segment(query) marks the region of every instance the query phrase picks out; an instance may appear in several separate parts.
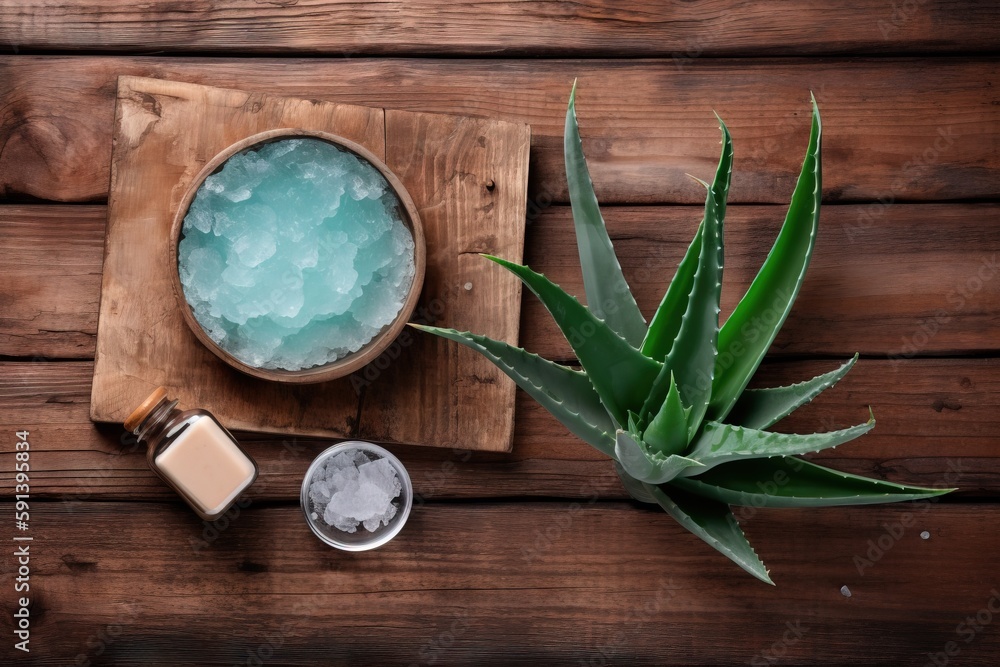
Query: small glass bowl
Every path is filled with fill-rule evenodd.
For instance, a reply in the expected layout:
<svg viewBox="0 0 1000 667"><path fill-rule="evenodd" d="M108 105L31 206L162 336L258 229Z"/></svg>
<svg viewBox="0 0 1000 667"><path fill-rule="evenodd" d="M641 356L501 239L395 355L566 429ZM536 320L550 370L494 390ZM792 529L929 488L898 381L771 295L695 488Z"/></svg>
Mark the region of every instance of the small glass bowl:
<svg viewBox="0 0 1000 667"><path fill-rule="evenodd" d="M378 445L362 441L345 441L326 449L316 457L306 472L301 488L300 503L307 523L312 531L320 540L333 547L347 551L364 551L376 548L385 544L398 534L406 522L412 508L413 492L411 480L405 468L396 456ZM342 452L359 450L365 452L371 460L387 459L394 468L402 487L400 494L393 501L397 506L397 512L388 525L380 526L375 532L370 532L360 524L355 533L348 533L328 525L323 521L321 512L316 509L309 495L309 488L317 471L326 461ZM313 513L317 514L317 518L312 518Z"/></svg>

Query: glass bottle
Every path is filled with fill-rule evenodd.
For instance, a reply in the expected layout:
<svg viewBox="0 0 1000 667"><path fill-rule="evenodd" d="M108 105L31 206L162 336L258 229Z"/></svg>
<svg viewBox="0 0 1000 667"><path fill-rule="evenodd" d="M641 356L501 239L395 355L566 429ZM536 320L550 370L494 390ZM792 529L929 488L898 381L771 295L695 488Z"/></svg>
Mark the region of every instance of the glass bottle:
<svg viewBox="0 0 1000 667"><path fill-rule="evenodd" d="M257 477L258 468L255 462L211 413L201 409L177 410L178 401L169 399L164 387L159 387L124 421L125 428L147 444L147 461L150 468L188 502L198 515L207 520L213 520L224 514Z"/></svg>

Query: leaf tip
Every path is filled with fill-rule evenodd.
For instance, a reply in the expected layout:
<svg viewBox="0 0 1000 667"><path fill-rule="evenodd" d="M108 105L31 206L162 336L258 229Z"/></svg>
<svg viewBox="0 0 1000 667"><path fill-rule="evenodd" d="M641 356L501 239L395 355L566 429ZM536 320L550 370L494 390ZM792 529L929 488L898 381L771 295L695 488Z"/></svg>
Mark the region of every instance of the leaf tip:
<svg viewBox="0 0 1000 667"><path fill-rule="evenodd" d="M812 119L817 128L821 130L821 119L820 112L816 98L812 90L810 92L812 111Z"/></svg>
<svg viewBox="0 0 1000 667"><path fill-rule="evenodd" d="M726 124L720 115L713 109L713 114L714 114L718 122L721 131L723 135L723 141L726 142L731 139L729 130Z"/></svg>
<svg viewBox="0 0 1000 667"><path fill-rule="evenodd" d="M571 89L567 106L567 124L572 123L574 126L576 123L576 117L575 102L578 79L574 78Z"/></svg>
<svg viewBox="0 0 1000 667"><path fill-rule="evenodd" d="M701 179L689 173L685 173L685 175L701 185L707 189L710 187L708 183Z"/></svg>

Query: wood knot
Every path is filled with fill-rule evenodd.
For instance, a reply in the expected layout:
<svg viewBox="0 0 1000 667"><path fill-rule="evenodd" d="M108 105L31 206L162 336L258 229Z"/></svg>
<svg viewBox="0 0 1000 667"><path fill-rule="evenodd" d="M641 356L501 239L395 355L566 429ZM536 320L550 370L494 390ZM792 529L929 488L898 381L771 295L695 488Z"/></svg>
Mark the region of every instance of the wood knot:
<svg viewBox="0 0 1000 667"><path fill-rule="evenodd" d="M932 407L935 411L940 413L945 409L956 411L961 409L962 405L954 401L948 401L941 399L937 399L932 403Z"/></svg>
<svg viewBox="0 0 1000 667"><path fill-rule="evenodd" d="M486 190L490 192L494 191L496 187L496 185L493 179L490 179L486 181L485 186Z"/></svg>

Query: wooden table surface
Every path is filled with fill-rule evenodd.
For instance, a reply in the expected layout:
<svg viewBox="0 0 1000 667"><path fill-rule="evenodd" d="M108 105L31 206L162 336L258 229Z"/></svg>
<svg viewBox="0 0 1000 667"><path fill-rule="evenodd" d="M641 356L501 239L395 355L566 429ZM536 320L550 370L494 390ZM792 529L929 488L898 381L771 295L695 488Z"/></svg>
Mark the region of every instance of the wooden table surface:
<svg viewBox="0 0 1000 667"><path fill-rule="evenodd" d="M4 501L0 662L5 664L492 665L780 664L993 665L1000 662L1000 263L1000 79L1000 4L983 0L612 2L348 2L344 0L155 0L151 2L8 0L0 2L0 468ZM773 574L774 589L753 579L658 511L629 502L609 463L520 394L512 455L397 447L421 498L401 536L377 552L350 555L323 547L303 525L297 493L306 466L326 442L247 435L245 442L262 469L248 505L216 525L202 523L147 469L143 453L119 426L93 425L88 418L101 273L116 78L123 73L384 107L472 115L531 123L532 145L525 260L574 292L582 292L563 172L561 138L565 102L575 77L584 143L611 232L641 307L650 313L699 221L698 192L682 174L710 175L719 145L713 109L727 119L736 147L723 308L727 314L762 260L779 225L806 145L810 89L818 97L824 120L824 207L815 257L798 303L759 376L764 383L806 378L859 351L862 359L845 381L781 426L790 430L827 430L864 420L869 402L880 420L872 434L816 458L843 470L896 481L962 488L939 502L823 510L739 510L740 521ZM524 299L521 344L548 357L567 359L570 350L536 301ZM13 537L30 535L30 653L14 650L18 568ZM16 530L13 512L16 431L30 431L30 530Z"/></svg>

